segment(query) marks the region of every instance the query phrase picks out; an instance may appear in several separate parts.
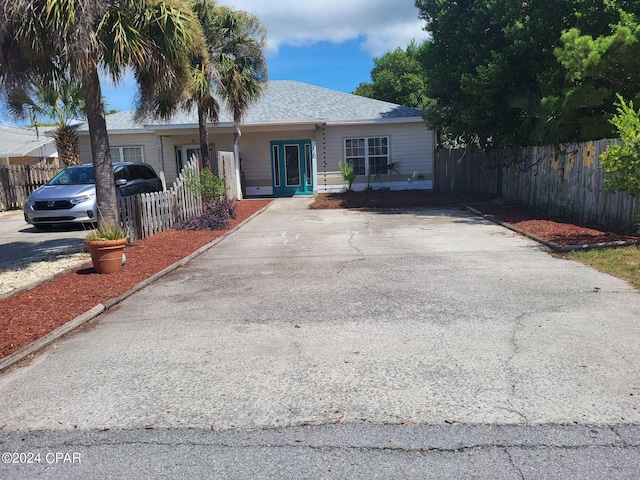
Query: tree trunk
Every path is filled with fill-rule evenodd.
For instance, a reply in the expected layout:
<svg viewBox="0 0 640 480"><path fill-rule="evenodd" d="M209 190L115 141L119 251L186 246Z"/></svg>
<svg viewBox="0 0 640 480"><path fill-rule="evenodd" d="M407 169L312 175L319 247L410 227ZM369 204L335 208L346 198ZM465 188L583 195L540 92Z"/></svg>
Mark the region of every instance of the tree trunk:
<svg viewBox="0 0 640 480"><path fill-rule="evenodd" d="M60 125L55 132L55 140L56 146L60 160L67 166L76 165L80 164L79 143L78 136L74 129L67 125Z"/></svg>
<svg viewBox="0 0 640 480"><path fill-rule="evenodd" d="M96 63L94 59L83 73L83 87L85 98L86 115L89 129L92 154L95 173L95 178L99 226L107 228L119 225L119 219L113 171L112 166L100 83Z"/></svg>
<svg viewBox="0 0 640 480"><path fill-rule="evenodd" d="M207 119L205 114L204 109L198 106L199 137L200 139L200 147L202 163L202 168L212 171L211 161L209 155L208 136Z"/></svg>

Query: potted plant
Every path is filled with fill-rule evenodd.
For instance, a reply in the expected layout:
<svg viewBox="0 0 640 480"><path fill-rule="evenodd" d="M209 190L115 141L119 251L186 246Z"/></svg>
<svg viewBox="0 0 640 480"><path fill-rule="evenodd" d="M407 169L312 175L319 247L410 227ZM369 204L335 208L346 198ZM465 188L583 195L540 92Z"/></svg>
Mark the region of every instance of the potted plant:
<svg viewBox="0 0 640 480"><path fill-rule="evenodd" d="M103 227L101 226L93 230L86 236L85 243L91 255L94 268L97 273L113 273L119 271L124 263L124 250L127 242L126 233L120 226Z"/></svg>

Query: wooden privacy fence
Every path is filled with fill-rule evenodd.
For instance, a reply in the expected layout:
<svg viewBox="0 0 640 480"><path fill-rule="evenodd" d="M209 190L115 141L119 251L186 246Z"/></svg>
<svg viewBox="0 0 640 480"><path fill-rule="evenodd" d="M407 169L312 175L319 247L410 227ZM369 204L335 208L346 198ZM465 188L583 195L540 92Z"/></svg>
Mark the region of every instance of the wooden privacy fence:
<svg viewBox="0 0 640 480"><path fill-rule="evenodd" d="M27 198L33 190L46 183L57 173L59 167L52 165L41 164L39 165L0 165L0 210L13 210L22 208Z"/></svg>
<svg viewBox="0 0 640 480"><path fill-rule="evenodd" d="M434 167L434 190L447 193L475 192L484 193L495 193L497 186L495 171L482 166L492 162L491 153L468 149L438 149L435 154Z"/></svg>
<svg viewBox="0 0 640 480"><path fill-rule="evenodd" d="M238 188L239 183L237 177L237 171L235 161L235 156L233 152L218 152L218 175L224 177L225 181L226 195L230 198L236 200L241 198Z"/></svg>
<svg viewBox="0 0 640 480"><path fill-rule="evenodd" d="M443 191L463 191L487 193L497 193L499 172L495 165L507 165L502 171L502 195L526 206L551 215L585 222L596 223L623 230L634 230L640 214L640 200L623 193L607 193L604 186L604 176L599 157L614 140L601 140L575 144L563 145L560 149L550 146L525 148L501 159L496 158L496 153L473 152L465 155L463 150L442 150L436 156L436 189Z"/></svg>
<svg viewBox="0 0 640 480"><path fill-rule="evenodd" d="M624 230L633 230L636 216L640 214L640 201L624 193L609 193L605 191L603 170L600 164L600 155L613 140L596 141L569 145L559 151L551 147L536 147L525 150L522 164L515 164L504 171L503 192L505 196L537 210L547 212L551 215L575 219L584 222L593 222Z"/></svg>

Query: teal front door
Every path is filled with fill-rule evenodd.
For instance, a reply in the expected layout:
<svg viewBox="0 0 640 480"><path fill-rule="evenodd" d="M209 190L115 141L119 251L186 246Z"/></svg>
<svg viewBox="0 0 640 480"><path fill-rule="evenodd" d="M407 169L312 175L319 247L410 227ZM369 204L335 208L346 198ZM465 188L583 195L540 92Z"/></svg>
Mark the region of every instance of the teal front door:
<svg viewBox="0 0 640 480"><path fill-rule="evenodd" d="M273 195L277 197L300 195L309 195L313 193L312 150L310 140L292 140L288 141L271 141L271 155Z"/></svg>

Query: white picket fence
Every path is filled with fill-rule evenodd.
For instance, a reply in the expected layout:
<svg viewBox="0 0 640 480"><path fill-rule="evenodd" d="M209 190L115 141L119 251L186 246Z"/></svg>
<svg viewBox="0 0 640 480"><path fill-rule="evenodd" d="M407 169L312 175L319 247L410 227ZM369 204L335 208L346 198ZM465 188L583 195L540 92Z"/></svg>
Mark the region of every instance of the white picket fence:
<svg viewBox="0 0 640 480"><path fill-rule="evenodd" d="M150 236L169 229L175 224L192 217L203 213L202 197L185 186L186 171L192 171L195 176L199 176L199 162L197 158L193 157L184 168L172 187L163 192L156 192L121 198L119 204L122 225L127 233L129 242Z"/></svg>

